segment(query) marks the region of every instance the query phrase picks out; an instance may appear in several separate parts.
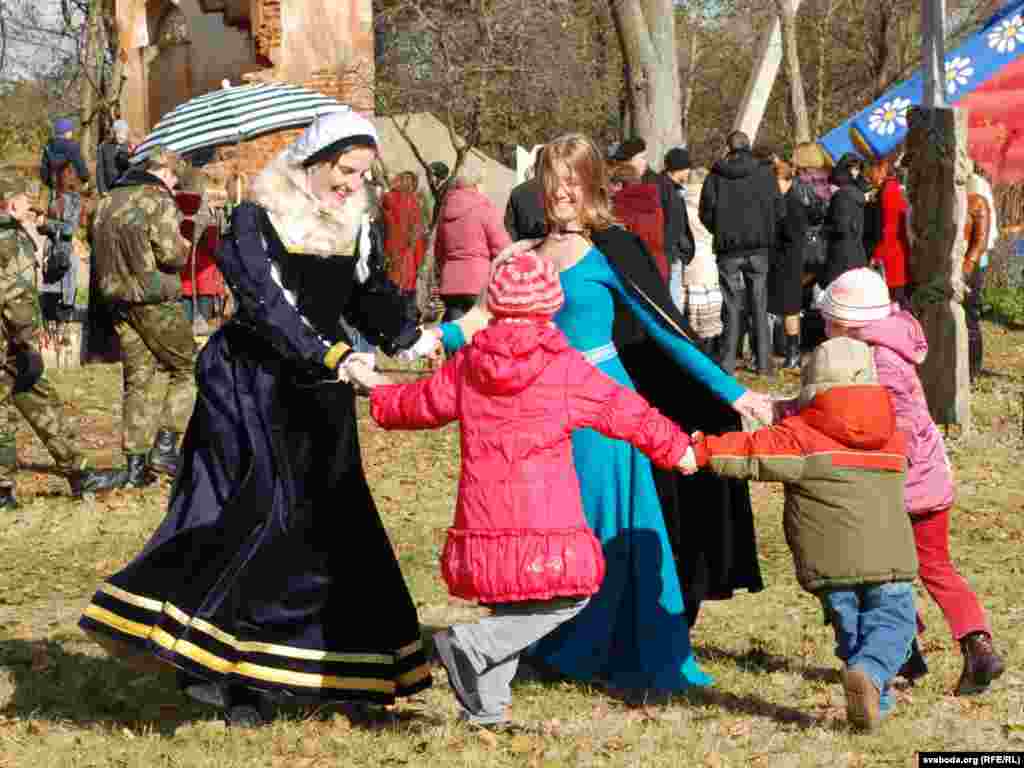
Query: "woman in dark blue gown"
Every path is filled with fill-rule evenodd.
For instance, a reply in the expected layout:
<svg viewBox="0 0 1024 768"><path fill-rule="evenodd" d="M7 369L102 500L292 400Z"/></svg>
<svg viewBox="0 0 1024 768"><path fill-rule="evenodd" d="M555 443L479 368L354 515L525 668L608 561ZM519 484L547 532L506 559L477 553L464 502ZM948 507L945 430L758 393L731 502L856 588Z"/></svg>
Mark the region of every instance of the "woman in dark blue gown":
<svg viewBox="0 0 1024 768"><path fill-rule="evenodd" d="M355 393L347 378L373 375L357 365L340 325L342 318L388 352L412 346L422 335L409 321L404 299L385 276L368 217L363 177L377 153L374 126L352 111L321 117L253 182L253 202L238 206L217 260L239 307L233 319L211 338L197 361L198 400L183 443L183 465L173 488L167 516L141 553L99 588L79 624L110 651L137 662L164 661L179 668L193 695L223 704L229 723L256 724L267 715L268 693L388 703L429 686L430 671L421 645L417 614L363 475L355 416Z"/></svg>

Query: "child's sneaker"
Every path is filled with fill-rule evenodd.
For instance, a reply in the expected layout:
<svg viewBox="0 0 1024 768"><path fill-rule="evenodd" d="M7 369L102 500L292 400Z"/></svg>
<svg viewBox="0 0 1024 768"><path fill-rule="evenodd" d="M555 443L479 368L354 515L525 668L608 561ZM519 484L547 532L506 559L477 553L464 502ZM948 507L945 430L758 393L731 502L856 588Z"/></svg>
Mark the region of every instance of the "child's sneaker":
<svg viewBox="0 0 1024 768"><path fill-rule="evenodd" d="M847 718L851 725L861 730L870 732L876 730L880 722L880 692L866 672L861 667L854 667L841 669L841 677L847 703Z"/></svg>

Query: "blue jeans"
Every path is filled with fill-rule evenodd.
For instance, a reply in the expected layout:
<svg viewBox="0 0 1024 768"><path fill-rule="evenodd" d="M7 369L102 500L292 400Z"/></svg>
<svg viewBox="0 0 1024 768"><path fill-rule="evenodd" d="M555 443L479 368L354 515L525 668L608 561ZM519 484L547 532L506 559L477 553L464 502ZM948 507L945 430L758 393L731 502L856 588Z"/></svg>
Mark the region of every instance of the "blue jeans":
<svg viewBox="0 0 1024 768"><path fill-rule="evenodd" d="M678 310L683 313L684 309L683 287L682 285L683 265L681 260L676 260L670 265L669 288L671 297Z"/></svg>
<svg viewBox="0 0 1024 768"><path fill-rule="evenodd" d="M827 620L832 624L836 638L836 655L850 667L861 667L881 693L880 708L883 715L891 709L893 701L888 684L908 658L910 646L916 632L916 616L912 584L908 582L892 582L830 591L820 594Z"/></svg>

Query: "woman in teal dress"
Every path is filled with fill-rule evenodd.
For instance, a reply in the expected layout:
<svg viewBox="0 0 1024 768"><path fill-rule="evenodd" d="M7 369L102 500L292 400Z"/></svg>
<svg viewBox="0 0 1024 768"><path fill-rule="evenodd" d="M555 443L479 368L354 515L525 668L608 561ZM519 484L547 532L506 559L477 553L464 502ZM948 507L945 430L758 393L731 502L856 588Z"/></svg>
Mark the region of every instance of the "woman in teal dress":
<svg viewBox="0 0 1024 768"><path fill-rule="evenodd" d="M566 304L554 320L573 345L606 374L625 386L635 386L618 350L625 345L632 356L651 343L659 349L658 378L677 379L675 394L693 416L718 416L713 426L723 428L722 410L735 425L737 410L771 421L768 398L747 390L685 339L679 318L649 256L638 239L613 225L606 200L603 161L593 144L583 136L571 135L547 145L540 171L551 234L545 241L522 241L512 249L536 248L559 266ZM573 449L585 514L605 550L608 570L600 591L577 618L540 642L531 655L564 675L581 680L601 680L620 690L672 692L712 682L698 667L692 654L684 596L651 464L638 450L585 428L573 434ZM458 348L488 319L479 307L460 322L442 325L442 338L448 352ZM750 538L740 546L747 561L743 577L727 586L761 589L751 522L742 535ZM705 506L701 499L721 500L721 493L708 491L706 483L694 485L695 495L686 501L683 513L694 518L720 515L723 510ZM698 525L683 521L679 527L699 537ZM628 276L609 262L609 252L617 262L627 262Z"/></svg>

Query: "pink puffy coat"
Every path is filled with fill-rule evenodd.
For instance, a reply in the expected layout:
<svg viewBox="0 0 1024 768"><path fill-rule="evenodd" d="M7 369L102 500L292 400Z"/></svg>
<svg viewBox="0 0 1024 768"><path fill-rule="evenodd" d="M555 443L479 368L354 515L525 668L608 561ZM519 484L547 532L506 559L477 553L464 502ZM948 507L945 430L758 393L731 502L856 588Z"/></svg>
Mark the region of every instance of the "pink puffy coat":
<svg viewBox="0 0 1024 768"><path fill-rule="evenodd" d="M922 327L909 312L899 310L898 305L893 305L893 313L887 318L873 322L851 334L872 346L880 383L889 391L895 411L897 428L907 434L908 474L905 489L905 508L912 515L950 507L954 499L954 482L943 439L929 412L924 392L916 368L926 357L928 347Z"/></svg>
<svg viewBox="0 0 1024 768"><path fill-rule="evenodd" d="M435 250L441 270L439 292L443 295L477 295L488 283L491 261L512 241L504 227L502 214L486 195L471 187L456 187L446 195L438 225Z"/></svg>
<svg viewBox="0 0 1024 768"><path fill-rule="evenodd" d="M442 560L442 574L452 595L486 604L594 594L603 579L605 567L601 546L585 522L570 441L571 430L588 426L608 436L629 441L662 467L675 467L689 446L688 436L633 391L614 382L569 345L563 333L548 323L502 321L493 322L430 378L407 384L376 387L371 396L371 415L384 428L433 428L458 419L461 424L461 474L454 524L450 527Z"/></svg>

